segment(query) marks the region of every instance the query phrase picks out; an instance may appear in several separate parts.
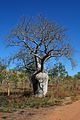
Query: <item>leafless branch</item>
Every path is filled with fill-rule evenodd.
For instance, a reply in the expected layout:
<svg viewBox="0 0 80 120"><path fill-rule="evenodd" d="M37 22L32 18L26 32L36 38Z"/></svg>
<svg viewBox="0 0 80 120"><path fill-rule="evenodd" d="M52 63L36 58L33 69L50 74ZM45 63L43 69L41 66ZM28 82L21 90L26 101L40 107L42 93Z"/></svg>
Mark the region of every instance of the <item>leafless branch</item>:
<svg viewBox="0 0 80 120"><path fill-rule="evenodd" d="M49 21L48 19L42 16L39 16L33 19L31 18L29 19L25 18L12 30L8 40L8 45L11 46L20 46L20 49L25 53L24 56L19 52L19 55L20 53L23 60L24 58L24 61L28 60L30 62L34 60L36 68L36 72L39 71L37 72L41 71L43 69L43 65L45 61L46 61L52 57L59 57L64 56L70 59L72 54L72 52L71 47L69 43L67 43L67 39L65 39L65 31L64 27L59 25L54 22ZM38 61L40 65L41 63L41 70L37 69L38 65ZM26 65L30 64L28 62L28 64L25 62ZM18 58L20 57L18 56L17 56ZM25 52L24 50L25 48ZM28 54L29 52L29 56Z"/></svg>

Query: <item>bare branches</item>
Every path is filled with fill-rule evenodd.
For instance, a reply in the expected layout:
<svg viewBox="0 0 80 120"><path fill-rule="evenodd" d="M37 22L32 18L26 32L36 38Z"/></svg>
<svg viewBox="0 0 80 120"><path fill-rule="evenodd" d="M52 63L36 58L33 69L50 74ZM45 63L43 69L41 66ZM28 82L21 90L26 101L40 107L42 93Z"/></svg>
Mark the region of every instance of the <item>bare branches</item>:
<svg viewBox="0 0 80 120"><path fill-rule="evenodd" d="M36 68L36 70L38 65L37 57L40 61L40 63L42 67L41 68L42 70L44 62L48 60L49 58L54 57L59 57L64 56L70 59L71 57L71 52L72 54L71 48L72 47L68 44L66 39L65 38L65 31L64 27L59 25L54 22L50 22L48 19L43 16L38 16L34 18L28 18L30 19L25 18L12 30L8 40L8 45L11 46L19 46L21 51L22 49L26 51L24 57L24 59L22 55L22 57L26 62L26 59L25 59L29 52L29 56L32 60L30 62L34 60ZM28 65L27 62L26 65ZM18 55L17 57L19 57Z"/></svg>

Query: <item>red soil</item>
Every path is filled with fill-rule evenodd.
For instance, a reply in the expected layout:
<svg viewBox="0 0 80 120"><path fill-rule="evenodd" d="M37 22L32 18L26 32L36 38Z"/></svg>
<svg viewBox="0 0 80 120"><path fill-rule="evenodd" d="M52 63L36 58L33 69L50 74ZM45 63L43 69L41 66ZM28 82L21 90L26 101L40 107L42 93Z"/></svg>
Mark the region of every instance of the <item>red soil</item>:
<svg viewBox="0 0 80 120"><path fill-rule="evenodd" d="M36 109L28 109L18 110L17 112L9 113L0 113L0 120L5 120L3 119L8 120L80 120L80 100L71 104L60 107L55 108L53 107L42 108Z"/></svg>

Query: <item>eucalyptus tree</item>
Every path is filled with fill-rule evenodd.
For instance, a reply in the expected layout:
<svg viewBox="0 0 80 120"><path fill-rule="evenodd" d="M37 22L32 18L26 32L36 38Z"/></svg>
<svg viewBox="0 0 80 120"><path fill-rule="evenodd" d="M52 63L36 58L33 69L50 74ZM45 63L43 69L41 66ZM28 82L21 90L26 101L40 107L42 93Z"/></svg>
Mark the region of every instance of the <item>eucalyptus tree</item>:
<svg viewBox="0 0 80 120"><path fill-rule="evenodd" d="M8 37L8 45L10 46L14 46L18 47L18 51L15 56L14 58L18 60L20 66L25 68L26 70L31 72L32 76L32 78L31 76L33 86L34 94L35 94L42 97L43 96L47 93L48 78L48 74L44 72L44 67L45 61L47 64L47 60L48 60L53 57L54 58L58 58L64 56L71 60L72 60L71 58L72 50L68 40L67 41L65 33L66 31L64 27L60 25L55 22L53 22L47 19L46 17L39 15L39 16L27 18L25 17L12 29L9 36Z"/></svg>
<svg viewBox="0 0 80 120"><path fill-rule="evenodd" d="M49 69L48 73L51 78L52 79L56 77L64 77L68 76L68 72L66 70L65 66L60 62L55 64L54 65L51 69Z"/></svg>

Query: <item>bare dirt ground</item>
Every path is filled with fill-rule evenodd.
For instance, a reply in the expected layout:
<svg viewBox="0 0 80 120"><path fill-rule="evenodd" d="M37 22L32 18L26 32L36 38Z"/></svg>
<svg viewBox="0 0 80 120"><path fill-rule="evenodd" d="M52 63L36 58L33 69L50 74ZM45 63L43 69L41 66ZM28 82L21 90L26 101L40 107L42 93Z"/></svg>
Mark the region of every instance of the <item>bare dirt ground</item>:
<svg viewBox="0 0 80 120"><path fill-rule="evenodd" d="M0 113L0 120L80 120L80 100L78 101L77 101L71 104L58 107L53 107L39 108L34 108L19 110L15 112L11 113Z"/></svg>

